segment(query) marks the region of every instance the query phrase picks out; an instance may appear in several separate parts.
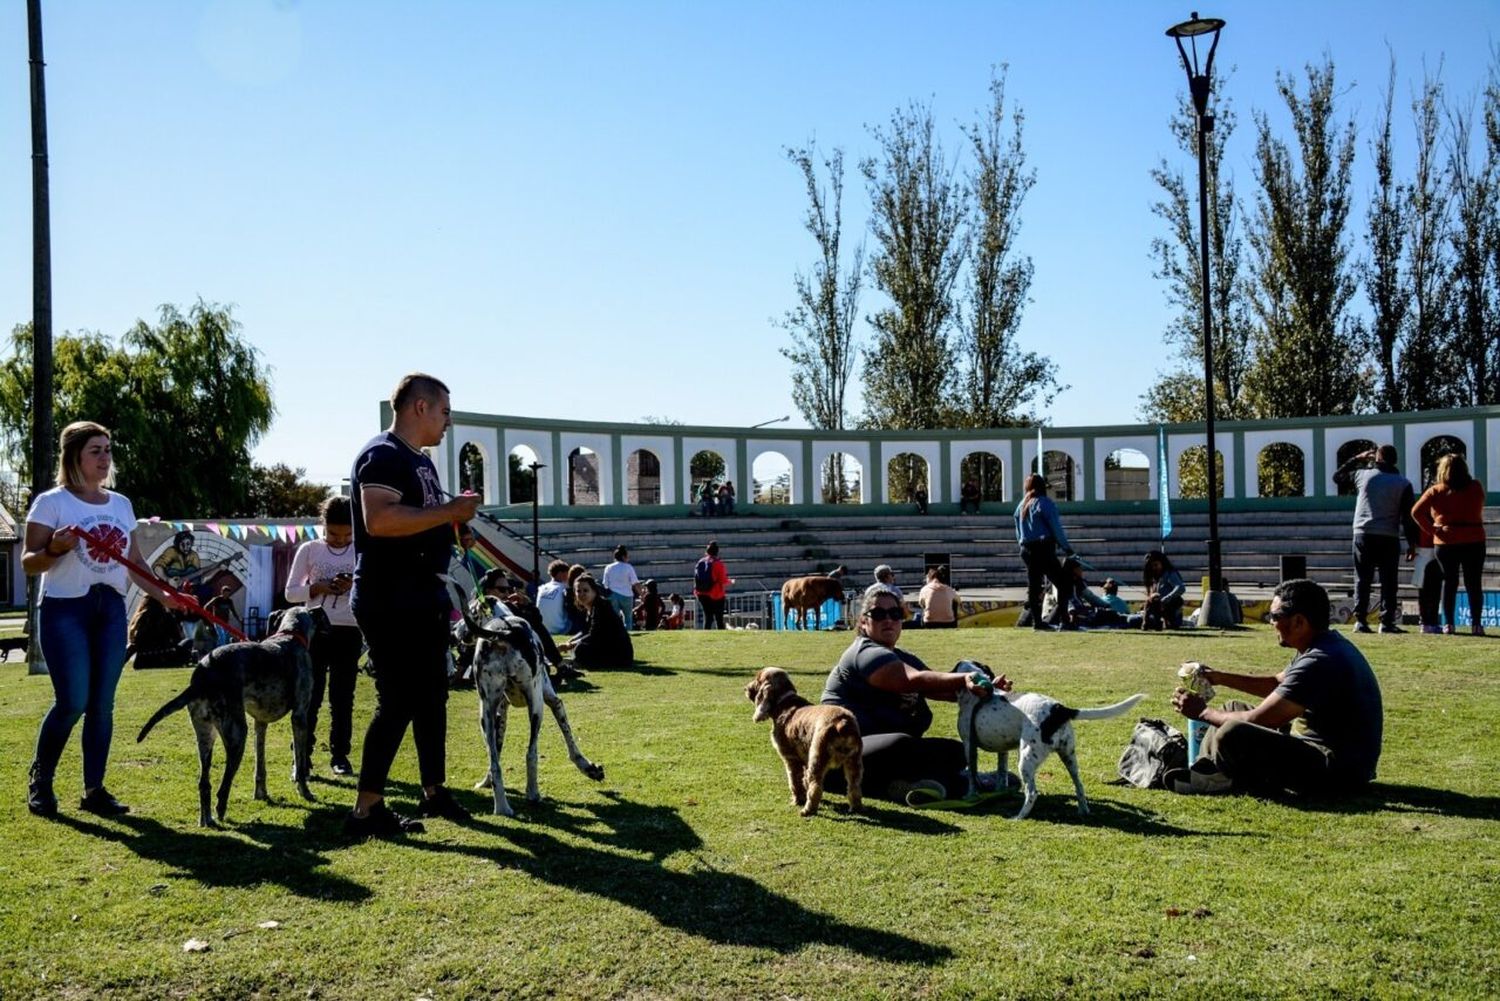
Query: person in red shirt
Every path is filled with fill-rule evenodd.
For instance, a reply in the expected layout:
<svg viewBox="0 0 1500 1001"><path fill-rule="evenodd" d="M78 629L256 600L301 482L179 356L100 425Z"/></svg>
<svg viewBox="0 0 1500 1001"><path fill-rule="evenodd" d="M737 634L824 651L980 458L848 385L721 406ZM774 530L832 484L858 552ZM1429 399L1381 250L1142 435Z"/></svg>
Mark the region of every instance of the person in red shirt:
<svg viewBox="0 0 1500 1001"><path fill-rule="evenodd" d="M724 617L727 589L735 582L729 576L723 561L718 558L719 547L716 541L710 541L706 547L704 556L694 568L694 592L703 615L702 629L725 629Z"/></svg>
<svg viewBox="0 0 1500 1001"><path fill-rule="evenodd" d="M1446 621L1445 632L1453 635L1458 582L1461 573L1469 600L1472 635L1485 635L1481 621L1482 593L1481 577L1486 554L1483 512L1485 493L1483 486L1471 476L1466 461L1461 455L1450 453L1439 459L1434 483L1413 505L1412 516L1422 530L1432 534L1436 555L1444 574L1442 605Z"/></svg>

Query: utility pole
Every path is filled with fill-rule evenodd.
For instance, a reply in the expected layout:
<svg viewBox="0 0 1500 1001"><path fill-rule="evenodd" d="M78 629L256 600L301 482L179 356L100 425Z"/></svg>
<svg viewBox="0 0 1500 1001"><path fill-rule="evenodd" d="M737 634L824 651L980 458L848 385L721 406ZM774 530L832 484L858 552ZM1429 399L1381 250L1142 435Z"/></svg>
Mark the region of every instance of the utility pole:
<svg viewBox="0 0 1500 1001"><path fill-rule="evenodd" d="M33 499L49 487L53 461L53 377L49 170L48 164L44 65L42 37L41 0L27 0L28 22L32 143L33 212L33 358L31 495ZM38 578L28 578L28 665L30 674L47 674L37 629Z"/></svg>

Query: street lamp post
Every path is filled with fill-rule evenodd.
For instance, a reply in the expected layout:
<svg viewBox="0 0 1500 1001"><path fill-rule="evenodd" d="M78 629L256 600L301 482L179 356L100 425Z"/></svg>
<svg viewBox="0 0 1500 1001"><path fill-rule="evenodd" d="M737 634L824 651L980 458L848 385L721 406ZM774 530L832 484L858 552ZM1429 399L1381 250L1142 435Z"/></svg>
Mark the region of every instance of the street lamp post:
<svg viewBox="0 0 1500 1001"><path fill-rule="evenodd" d="M1200 236L1200 272L1202 300L1206 441L1206 470L1208 505L1208 589L1204 592L1202 624L1221 628L1234 625L1234 615L1222 577L1221 557L1217 518L1218 477L1216 464L1213 354L1210 289L1209 226L1207 179L1207 136L1213 130L1214 118L1208 111L1213 58L1225 20L1216 18L1201 18L1195 10L1189 20L1174 25L1165 31L1176 43L1188 81L1196 117L1199 170ZM1208 35L1208 50L1200 70L1197 40Z"/></svg>
<svg viewBox="0 0 1500 1001"><path fill-rule="evenodd" d="M532 526L533 530L533 588L539 588L541 583L540 572L539 504L539 479L537 471L546 465L534 460L528 465L533 474Z"/></svg>

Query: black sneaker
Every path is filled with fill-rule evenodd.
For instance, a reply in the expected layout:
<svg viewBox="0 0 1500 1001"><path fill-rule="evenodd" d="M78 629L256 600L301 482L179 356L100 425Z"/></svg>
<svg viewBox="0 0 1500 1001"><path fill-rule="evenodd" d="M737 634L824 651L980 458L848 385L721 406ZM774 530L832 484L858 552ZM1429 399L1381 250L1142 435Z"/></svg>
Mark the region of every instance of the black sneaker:
<svg viewBox="0 0 1500 1001"><path fill-rule="evenodd" d="M1357 621L1354 626L1353 632L1358 633L1368 634L1372 632L1372 630L1368 624L1362 621Z"/></svg>
<svg viewBox="0 0 1500 1001"><path fill-rule="evenodd" d="M467 809L457 802L446 788L439 786L434 794L423 799L418 808L418 813L424 817L438 817L461 823L471 819L471 814Z"/></svg>
<svg viewBox="0 0 1500 1001"><path fill-rule="evenodd" d="M387 838L423 833L425 829L421 822L395 813L381 801L371 806L365 817L359 817L352 813L346 816L343 825L344 834L353 839L363 839L372 837Z"/></svg>
<svg viewBox="0 0 1500 1001"><path fill-rule="evenodd" d="M32 814L47 818L55 817L58 811L58 803L50 780L40 779L38 765L34 762L29 773L27 807Z"/></svg>
<svg viewBox="0 0 1500 1001"><path fill-rule="evenodd" d="M102 786L80 798L80 809L101 816L118 816L129 812L129 807L121 803Z"/></svg>
<svg viewBox="0 0 1500 1001"><path fill-rule="evenodd" d="M346 755L333 755L330 760L330 769L333 774L339 776L350 776L354 774L353 767Z"/></svg>
<svg viewBox="0 0 1500 1001"><path fill-rule="evenodd" d="M1392 624L1382 624L1379 628L1380 634L1402 634L1408 631L1399 626Z"/></svg>

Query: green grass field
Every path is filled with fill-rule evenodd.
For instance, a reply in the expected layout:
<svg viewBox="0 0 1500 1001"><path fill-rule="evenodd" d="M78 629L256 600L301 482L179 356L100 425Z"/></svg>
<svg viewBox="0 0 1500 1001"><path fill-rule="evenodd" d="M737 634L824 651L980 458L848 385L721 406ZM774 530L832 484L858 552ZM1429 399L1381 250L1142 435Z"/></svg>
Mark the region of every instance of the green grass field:
<svg viewBox="0 0 1500 1001"><path fill-rule="evenodd" d="M1500 641L1413 635L1359 637L1384 686L1387 719L1380 784L1344 805L1186 797L1107 784L1137 714L1167 716L1175 666L1187 658L1238 671L1277 670L1287 659L1264 626L1233 633L1040 635L1002 628L908 633L905 645L938 667L972 656L1072 705L1102 705L1139 690L1150 698L1125 718L1077 725L1092 816L1078 818L1066 772L1054 757L1042 768L1040 805L1028 821L1006 821L1018 799L1000 796L974 812L922 811L873 802L865 816L849 818L838 795L807 821L792 809L766 724L752 725L742 686L760 665L784 665L813 697L849 634L687 633L639 636L637 670L595 673L564 699L585 752L608 768L607 782L593 785L570 766L549 715L543 734L542 803L512 820L488 816L489 796L467 791L485 765L472 692L451 699L448 751L451 783L477 815L469 826L430 821L427 834L399 843L344 844L338 831L354 785L328 779L326 751L316 754L318 804L302 804L289 781L288 726L272 728L269 805L252 800L251 755L236 782L225 831L196 828L196 751L185 714L167 720L141 745L133 737L147 716L185 684L186 671L128 672L121 685L109 787L135 810L117 822L79 814L77 737L58 771L62 819L39 821L24 810L25 771L51 686L11 663L0 671L0 998L394 998L559 997L688 998L1229 996L1368 997L1493 997L1500 974ZM394 771L393 802L412 805L416 764L408 741ZM508 787L524 786L524 742L513 725L504 758ZM954 708L939 704L933 734L954 733ZM373 692L361 678L356 726L361 733ZM210 949L183 952L194 937Z"/></svg>

